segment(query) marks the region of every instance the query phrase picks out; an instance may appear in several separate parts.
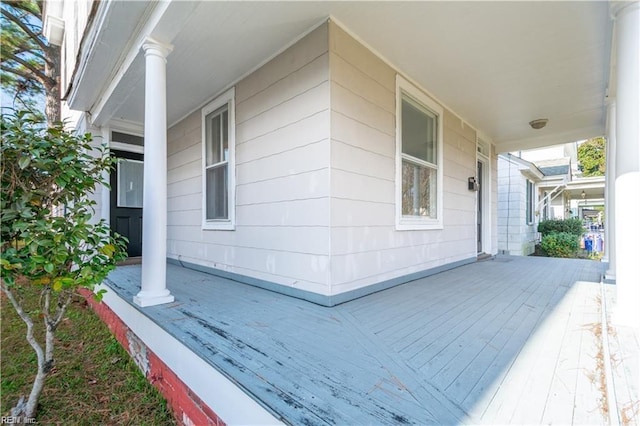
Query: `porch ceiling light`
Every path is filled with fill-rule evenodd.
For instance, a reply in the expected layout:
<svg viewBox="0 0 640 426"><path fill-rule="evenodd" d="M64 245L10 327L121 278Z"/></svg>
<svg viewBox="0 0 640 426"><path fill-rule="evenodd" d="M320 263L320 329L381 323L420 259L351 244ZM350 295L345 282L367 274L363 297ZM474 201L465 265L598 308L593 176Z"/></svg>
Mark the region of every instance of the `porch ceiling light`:
<svg viewBox="0 0 640 426"><path fill-rule="evenodd" d="M530 122L529 123L529 124L532 128L536 130L544 128L547 124L548 123L548 119L544 118L542 119L537 119Z"/></svg>

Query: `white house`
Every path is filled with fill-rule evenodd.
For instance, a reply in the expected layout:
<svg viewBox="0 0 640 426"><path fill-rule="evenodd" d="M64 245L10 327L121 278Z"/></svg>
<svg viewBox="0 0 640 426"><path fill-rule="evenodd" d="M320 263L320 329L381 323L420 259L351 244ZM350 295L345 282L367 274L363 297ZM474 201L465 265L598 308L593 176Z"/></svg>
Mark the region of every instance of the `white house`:
<svg viewBox="0 0 640 426"><path fill-rule="evenodd" d="M478 255L498 253L497 154L606 135L609 139L607 198L612 210L607 228L615 235L615 249L609 252L610 272L619 286L618 320L638 324L640 236L635 213L640 210L639 92L640 10L638 2L304 2L112 1L48 1L45 19L46 36L63 47L62 93L78 128L101 136L120 160L111 191L99 190L101 216L135 243L130 254L142 256L142 285L134 303L143 307L174 301L166 285L166 262L176 263L328 306L476 260ZM534 130L529 121L548 118L547 127Z"/></svg>
<svg viewBox="0 0 640 426"><path fill-rule="evenodd" d="M559 146L514 153L500 154L498 158L498 253L517 255L528 255L534 253L536 244L541 236L536 232L539 221L551 219L567 219L573 217L584 219L585 214L601 211L604 205L605 176L583 178L577 169L576 142Z"/></svg>
<svg viewBox="0 0 640 426"><path fill-rule="evenodd" d="M537 240L537 226L540 212L537 208L539 200L544 201L540 196L538 187L544 176L540 170L532 163L510 154L504 155L500 154L498 161L498 248L500 253L515 255L529 255L534 253Z"/></svg>

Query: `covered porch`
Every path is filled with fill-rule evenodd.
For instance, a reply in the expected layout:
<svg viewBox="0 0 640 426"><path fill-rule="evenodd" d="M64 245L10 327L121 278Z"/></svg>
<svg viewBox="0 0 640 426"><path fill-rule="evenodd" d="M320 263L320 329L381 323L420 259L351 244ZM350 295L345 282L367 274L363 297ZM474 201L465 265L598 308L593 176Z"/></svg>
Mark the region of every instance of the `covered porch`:
<svg viewBox="0 0 640 426"><path fill-rule="evenodd" d="M329 308L176 265L167 265L167 286L176 299L174 303L142 308L131 302L140 288L141 268L137 265L120 267L109 276L105 303L126 323L129 349L145 370L145 359L156 353L179 378L189 384L192 393L228 424L405 424L514 423L599 424L638 420L638 336L630 329L604 325L609 334L602 334L603 309L615 293L601 282L604 264L592 261L500 256L493 260L466 265ZM142 351L136 342L138 337L147 345ZM151 378L157 382L164 379L161 373Z"/></svg>
<svg viewBox="0 0 640 426"><path fill-rule="evenodd" d="M616 282L619 295L616 322L638 327L640 314L637 308L640 247L637 221L640 168L638 117L638 31L640 27L640 2L617 1L601 2L414 2L410 4L390 2L204 2L97 2L76 56L68 55L74 68L66 77L68 107L85 113L86 127L104 135L127 126L144 137L144 228L141 236L144 249L143 278L136 299L139 305L148 306L175 300L165 285L165 259L183 256L184 247L171 253L167 251L168 204L183 202L174 192L177 186L194 197L203 186L197 176L185 176L171 162L186 161L186 153L167 160L167 131L198 111L218 96L286 50L323 22L335 22L395 72L412 80L417 86L455 113L446 120L476 129L475 140L486 142L488 155L551 145L604 135L608 138L605 227L608 241L604 260L608 262L607 279ZM476 230L476 238L485 234L483 252L496 254L494 219L498 201L490 195L484 201L483 229ZM103 192L100 216L109 219L108 190ZM492 194L493 177L487 176L484 194ZM202 256L200 264L225 263L218 259ZM549 119L544 129L529 125L539 119ZM180 180L166 182L167 174L179 175ZM187 158L195 165L201 147L195 147L196 157ZM198 199L192 213L203 208ZM256 270L254 265L244 265L245 270ZM199 243L200 233L189 241ZM466 219L466 225L473 224L475 217ZM361 271L369 267L363 261Z"/></svg>

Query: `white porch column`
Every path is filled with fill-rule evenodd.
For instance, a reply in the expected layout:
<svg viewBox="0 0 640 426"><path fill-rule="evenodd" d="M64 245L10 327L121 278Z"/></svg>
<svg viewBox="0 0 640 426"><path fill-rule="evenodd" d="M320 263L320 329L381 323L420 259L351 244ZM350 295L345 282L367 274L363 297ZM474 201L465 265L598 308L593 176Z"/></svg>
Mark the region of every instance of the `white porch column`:
<svg viewBox="0 0 640 426"><path fill-rule="evenodd" d="M606 154L606 173L605 196L605 257L603 261L608 262L608 267L605 275L605 279L610 280L615 280L616 261L615 242L615 204L616 150L616 106L615 101L611 100L608 104L607 118L608 128Z"/></svg>
<svg viewBox="0 0 640 426"><path fill-rule="evenodd" d="M166 287L166 248L167 226L167 122L166 99L166 57L172 48L148 38L143 45L145 56L145 111L144 134L144 183L143 206L142 263L141 291L134 297L134 303L143 307L173 302L174 298Z"/></svg>
<svg viewBox="0 0 640 426"><path fill-rule="evenodd" d="M640 208L640 123L638 119L640 115L640 2L612 2L612 10L615 19L616 61L616 137L615 224L616 234L615 238L617 302L613 318L614 322L619 324L640 327L640 225L638 221Z"/></svg>

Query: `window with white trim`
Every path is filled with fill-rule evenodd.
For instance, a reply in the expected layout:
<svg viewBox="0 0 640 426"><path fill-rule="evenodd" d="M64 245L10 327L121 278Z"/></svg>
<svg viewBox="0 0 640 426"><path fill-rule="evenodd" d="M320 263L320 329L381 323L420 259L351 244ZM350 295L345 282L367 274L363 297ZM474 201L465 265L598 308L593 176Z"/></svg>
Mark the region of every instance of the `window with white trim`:
<svg viewBox="0 0 640 426"><path fill-rule="evenodd" d="M405 80L398 76L397 85L397 160L396 205L397 229L442 229L442 151L443 133L442 126L443 108Z"/></svg>
<svg viewBox="0 0 640 426"><path fill-rule="evenodd" d="M533 224L534 218L533 220L534 204L534 189L533 182L527 179L526 182L526 220L527 224Z"/></svg>
<svg viewBox="0 0 640 426"><path fill-rule="evenodd" d="M202 112L203 146L203 229L234 229L235 193L235 130L234 103L234 89L231 89L204 108Z"/></svg>

